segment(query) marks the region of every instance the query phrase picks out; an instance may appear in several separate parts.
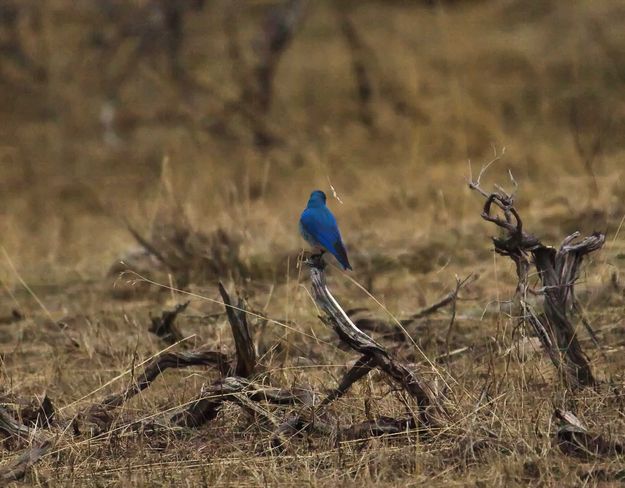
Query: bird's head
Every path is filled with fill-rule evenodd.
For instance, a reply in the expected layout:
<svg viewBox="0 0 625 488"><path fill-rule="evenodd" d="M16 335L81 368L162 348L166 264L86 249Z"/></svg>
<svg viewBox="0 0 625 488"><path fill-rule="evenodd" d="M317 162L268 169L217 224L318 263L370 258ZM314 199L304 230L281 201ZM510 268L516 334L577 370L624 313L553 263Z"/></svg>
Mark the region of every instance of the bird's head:
<svg viewBox="0 0 625 488"><path fill-rule="evenodd" d="M322 206L326 204L326 196L324 192L320 190L316 190L311 193L308 203L308 207L318 207Z"/></svg>

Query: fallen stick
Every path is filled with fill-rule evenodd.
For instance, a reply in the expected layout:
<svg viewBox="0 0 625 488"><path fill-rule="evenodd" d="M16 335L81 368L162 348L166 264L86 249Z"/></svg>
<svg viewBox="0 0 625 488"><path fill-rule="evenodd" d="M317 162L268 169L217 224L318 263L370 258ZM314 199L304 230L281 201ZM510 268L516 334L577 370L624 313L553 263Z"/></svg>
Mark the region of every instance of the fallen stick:
<svg viewBox="0 0 625 488"><path fill-rule="evenodd" d="M245 409L261 413L256 406L248 402L262 402L280 405L292 405L298 403L313 404L314 397L307 391L298 389L286 390L269 386L260 385L253 380L258 370L256 352L247 320L247 312L245 302L240 297L235 307L230 297L222 283L219 283L219 291L223 300L235 344L236 356L235 365L226 373L221 376L228 376L214 382L209 386L203 387L199 396L187 409L174 415L170 421L175 425L189 427L197 427L215 418L226 400L237 403ZM274 417L263 409L261 414L272 423L277 423Z"/></svg>
<svg viewBox="0 0 625 488"><path fill-rule="evenodd" d="M12 437L14 436L22 438L27 437L31 434L32 430L28 427L15 421L4 408L0 407L0 432L4 433L7 437Z"/></svg>
<svg viewBox="0 0 625 488"><path fill-rule="evenodd" d="M24 478L27 472L35 463L39 461L42 456L48 452L52 445L52 441L46 440L44 442L33 447L27 449L11 463L7 466L0 469L0 481L8 483L12 481L18 481Z"/></svg>
<svg viewBox="0 0 625 488"><path fill-rule="evenodd" d="M416 430L417 426L415 420L412 416L398 419L386 416L382 416L376 419L358 423L341 430L339 434L341 439L352 440L364 439L370 437L377 437L385 435L394 434Z"/></svg>
<svg viewBox="0 0 625 488"><path fill-rule="evenodd" d="M42 399L36 398L28 400L14 395L6 395L0 396L0 405L7 409L5 412L14 418L18 418L25 426L34 427L50 428L55 420L55 408L47 394L45 394Z"/></svg>

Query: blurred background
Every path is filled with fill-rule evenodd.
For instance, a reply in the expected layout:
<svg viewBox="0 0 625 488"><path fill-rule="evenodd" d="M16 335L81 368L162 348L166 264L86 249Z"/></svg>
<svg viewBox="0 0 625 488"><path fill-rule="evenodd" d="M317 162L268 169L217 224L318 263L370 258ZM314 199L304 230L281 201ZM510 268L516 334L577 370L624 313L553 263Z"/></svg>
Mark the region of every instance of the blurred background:
<svg viewBox="0 0 625 488"><path fill-rule="evenodd" d="M153 0L0 0L0 240L5 254L0 276L7 283L17 280L11 266L35 284L101 278L117 260L131 256L139 241L182 240L200 253L234 252L243 272L280 275L285 259L302 249L296 223L311 190L319 188L338 197L329 200L340 222L349 250L361 269L396 261L409 270L425 273L450 264L460 267L488 257L490 229L479 218L482 201L467 190L466 179L496 155L503 156L487 173L484 183L510 185L508 169L517 181L520 207L531 219L531 229L558 240L570 230L615 232L625 211L625 187L622 182L625 141L625 4L617 0L572 1L542 0L321 1ZM199 244L188 244L191 235L200 234Z"/></svg>

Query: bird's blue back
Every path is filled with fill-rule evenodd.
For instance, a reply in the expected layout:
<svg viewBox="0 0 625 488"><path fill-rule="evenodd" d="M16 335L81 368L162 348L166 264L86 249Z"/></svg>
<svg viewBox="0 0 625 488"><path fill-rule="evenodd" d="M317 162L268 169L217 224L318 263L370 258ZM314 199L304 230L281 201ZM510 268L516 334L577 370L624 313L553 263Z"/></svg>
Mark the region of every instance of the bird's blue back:
<svg viewBox="0 0 625 488"><path fill-rule="evenodd" d="M302 212L300 220L300 230L304 238L313 246L320 246L335 256L344 269L351 269L338 227L335 217L325 204L325 194L320 191L315 191L311 195L306 209Z"/></svg>

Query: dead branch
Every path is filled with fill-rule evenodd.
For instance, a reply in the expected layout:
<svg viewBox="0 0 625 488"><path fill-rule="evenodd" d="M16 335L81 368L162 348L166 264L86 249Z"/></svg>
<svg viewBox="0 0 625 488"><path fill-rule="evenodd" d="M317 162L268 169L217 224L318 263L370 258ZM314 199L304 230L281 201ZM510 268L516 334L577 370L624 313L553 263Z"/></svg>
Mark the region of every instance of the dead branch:
<svg viewBox="0 0 625 488"><path fill-rule="evenodd" d="M344 375L338 387L329 392L314 412L301 412L292 414L288 416L279 423L274 430L272 442L272 447L280 449L286 445L288 438L293 437L303 431L318 430L323 430L325 435L334 431L330 426L322 427L326 424L320 421L319 417L331 403L345 394L353 384L368 374L375 366L373 359L371 357L363 355Z"/></svg>
<svg viewBox="0 0 625 488"><path fill-rule="evenodd" d="M205 348L201 348L192 351L184 352L172 352L163 354L155 358L146 366L144 370L123 392L110 395L104 399L101 403L94 406L96 410L100 409L109 410L113 408L117 408L135 395L146 388L163 372L169 368L180 368L194 366L211 366L218 370L221 374L226 375L233 369L226 355Z"/></svg>
<svg viewBox="0 0 625 488"><path fill-rule="evenodd" d="M211 98L222 106L218 114L209 120L202 119L201 129L222 135L226 134L230 137L234 137L229 127L234 124L232 120L235 116L241 118L249 127L253 135L255 144L262 148L271 145L278 145L286 143L285 137L279 133L278 128L269 123L263 115L258 113L242 96L232 100L221 94L219 89L204 80L200 81L186 76L184 82L187 90L196 92ZM193 112L197 112L197 107L188 104L187 109ZM249 91L253 90L244 87L243 92Z"/></svg>
<svg viewBox="0 0 625 488"><path fill-rule="evenodd" d="M591 338L594 344L597 349L602 349L598 338L588 319L587 318L581 305L575 296L573 292L571 294L573 308L579 317L586 330L588 334Z"/></svg>
<svg viewBox="0 0 625 488"><path fill-rule="evenodd" d="M373 85L367 65L368 52L353 22L344 8L337 7L336 11L341 32L349 49L351 57L351 66L353 75L356 82L361 122L365 125L370 127L374 125L374 121L373 112L371 104L373 96Z"/></svg>
<svg viewBox="0 0 625 488"><path fill-rule="evenodd" d="M486 198L482 214L483 219L493 223L505 231L502 237L493 237L495 252L511 258L515 264L518 279L517 290L517 297L520 303L523 319L531 325L557 370L561 373L565 382L569 387L574 388L593 385L595 381L588 361L578 340L575 329L568 316L568 310L573 306L574 294L574 285L579 276L579 270L585 256L601 248L605 240L605 235L597 232L580 240L577 232L565 238L558 250L545 245L536 237L524 231L522 219L514 206L514 195L506 192L501 188L490 194L482 189L479 181L484 171L483 167L477 180L469 182L469 187L477 191ZM543 314L536 313L528 302L530 261L530 255L542 284L540 292L544 295ZM494 214L493 206L503 212L503 217Z"/></svg>
<svg viewBox="0 0 625 488"><path fill-rule="evenodd" d="M28 424L37 427L50 428L54 422L55 414L55 408L47 394L40 400L38 399L20 412L20 418Z"/></svg>
<svg viewBox="0 0 625 488"><path fill-rule="evenodd" d="M351 64L351 70L356 88L360 120L366 126L374 129L376 125L375 114L373 103L375 99L388 103L397 115L417 121L425 122L429 119L416 107L407 102L401 89L397 84L397 80L389 77L379 62L379 58L373 48L366 42L353 19L352 10L347 2L335 2L335 10L341 35L349 51Z"/></svg>
<svg viewBox="0 0 625 488"><path fill-rule="evenodd" d="M405 389L408 394L416 400L418 406L419 422L426 429L438 427L447 416L445 409L439 402L429 385L418 376L416 372L399 362L388 353L385 348L355 326L348 316L330 292L326 284L324 268L324 264L318 257L313 257L307 263L309 267L311 276L313 296L325 315L321 320L327 325L333 328L343 342L366 358L361 360L361 364L367 364L375 367L384 372Z"/></svg>
<svg viewBox="0 0 625 488"><path fill-rule="evenodd" d="M10 437L28 437L31 433L32 429L26 426L15 421L11 416L4 408L0 407L0 430L5 436Z"/></svg>
<svg viewBox="0 0 625 488"><path fill-rule="evenodd" d="M254 69L255 77L255 86L253 92L244 94L243 100L258 108L263 113L269 110L273 96L273 84L279 61L290 44L303 17L308 0L288 0L281 5L271 9L264 22L259 40L260 49L257 63Z"/></svg>
<svg viewBox="0 0 625 488"><path fill-rule="evenodd" d="M244 301L239 296L237 306L233 308L229 295L220 281L219 286L219 291L223 299L235 344L236 352L236 363L235 372L237 376L246 377L250 377L253 373L256 367L256 353L247 322L247 314Z"/></svg>
<svg viewBox="0 0 625 488"><path fill-rule="evenodd" d="M201 393L195 402L187 409L174 415L170 421L175 425L190 427L197 427L215 418L225 401L234 402L245 407L248 401L268 403L278 405L293 405L297 404L310 405L314 404L314 394L306 390L300 389L286 390L258 384L241 377L232 376L218 380L209 386L203 387Z"/></svg>
<svg viewBox="0 0 625 488"><path fill-rule="evenodd" d="M573 140L575 148L592 183L591 188L593 192L597 193L599 189L594 169L595 160L601 155L604 140L608 135L611 124L611 117L601 113L600 103L596 99L585 100L582 98L578 98L571 101L569 109L569 127ZM585 122L587 127L583 127Z"/></svg>
<svg viewBox="0 0 625 488"><path fill-rule="evenodd" d="M457 310L457 300L458 292L462 285L462 281L456 276L456 288L452 293L454 298L451 303L452 305L452 311L445 339L446 348L448 355L450 351L450 342L451 336L455 322ZM470 275L468 276L467 280L472 276Z"/></svg>
<svg viewBox="0 0 625 488"><path fill-rule="evenodd" d="M41 62L33 51L33 40L37 45L42 41L41 22L41 9L37 7L35 3L7 0L0 3L0 29L2 33L0 40L0 66L2 70L3 82L12 84L19 83L22 89L33 90L38 85L47 81L48 73L45 63ZM24 26L28 26L28 32L24 32ZM7 70L8 65L12 68Z"/></svg>
<svg viewBox="0 0 625 488"><path fill-rule="evenodd" d="M274 82L279 62L290 44L304 16L308 0L286 0L280 5L271 7L263 22L256 40L257 51L255 61L249 66L243 55L239 42L236 16L238 5L232 3L227 7L223 21L224 30L226 35L228 54L232 63L233 78L238 83L240 94L236 99L225 103L221 114L216 118L221 122L214 129L223 129L223 122L234 114L241 116L249 125L253 135L255 144L261 148L285 142L282 138L267 126L265 116L270 109L273 98ZM214 96L214 90L210 90L210 95Z"/></svg>
<svg viewBox="0 0 625 488"><path fill-rule="evenodd" d="M46 394L42 398L26 399L10 395L4 395L0 396L0 404L9 411L6 412L14 418L18 419L26 426L32 427L49 428L54 423L55 413L55 409L50 399Z"/></svg>
<svg viewBox="0 0 625 488"><path fill-rule="evenodd" d="M325 407L345 394L353 384L365 376L375 367L374 361L370 356L363 355L345 374L338 387L331 391L321 403L320 407Z"/></svg>
<svg viewBox="0 0 625 488"><path fill-rule="evenodd" d="M315 410L290 415L282 421L274 431L272 446L281 450L288 438L293 437L303 431L318 431L325 435L334 434L352 439L395 433L416 428L415 418L405 419L392 419L385 417L349 427L339 432L321 419L330 404L345 394L351 386L369 373L372 369L379 368L398 382L416 399L420 409L420 422L422 427L432 428L437 427L446 414L445 410L438 402L429 386L420 380L414 371L397 362L378 344L354 325L346 312L342 310L325 285L325 275L322 261L314 260L308 263L311 269L314 297L327 315L320 319L334 329L345 344L363 354L345 374L337 388L331 390ZM468 278L459 282L454 297L462 285L466 284ZM353 309L349 311L355 313L363 309Z"/></svg>
<svg viewBox="0 0 625 488"><path fill-rule="evenodd" d="M151 325L148 331L160 337L166 344L174 344L184 339L183 335L175 324L175 321L178 315L186 309L190 302L188 301L177 305L173 310L167 310L162 312L161 317L151 317Z"/></svg>
<svg viewBox="0 0 625 488"><path fill-rule="evenodd" d="M556 409L553 415L559 420L561 424L555 435L554 442L563 453L567 455L586 459L601 456L605 456L620 455L625 453L625 444L617 440L607 440L602 435L590 432L583 424L572 412Z"/></svg>
<svg viewBox="0 0 625 488"><path fill-rule="evenodd" d="M235 344L236 356L236 362L234 368L221 375L229 377L219 379L207 387L203 387L202 391L198 397L188 408L172 417L171 422L176 425L190 427L197 427L215 418L223 405L224 401L231 401L236 402L248 411L261 412L248 402L264 402L276 404L312 403L309 392L297 390L288 391L256 384L250 380L257 371L257 363L255 346L248 326L246 304L240 296L235 307L232 301L221 281L218 286L223 300ZM263 415L267 419L276 420L268 413L263 411Z"/></svg>
<svg viewBox="0 0 625 488"><path fill-rule="evenodd" d="M98 404L91 406L86 415L88 419L105 426L111 422L107 411L118 407L146 388L163 372L169 368L179 368L193 366L210 366L216 369L224 379L218 380L213 386L213 393L218 390L221 398L226 392L226 388L233 389L233 381L226 378L233 374L243 379L253 375L257 367L255 349L247 322L245 304L240 297L237 306L233 306L229 295L221 283L219 283L219 291L222 296L234 339L236 352L236 360L232 361L224 354L203 347L192 351L165 353L152 360L143 371L123 392L110 395ZM224 398L209 399L204 391L190 407L175 418L174 422L182 425L197 426L216 417ZM160 321L163 322L169 318L172 322L176 315L186 308L187 304L181 304ZM270 397L276 402L278 397Z"/></svg>
<svg viewBox="0 0 625 488"><path fill-rule="evenodd" d="M237 394L243 394L252 401L269 403L279 405L293 405L297 404L312 405L316 396L308 390L295 388L290 390L281 389L256 383L240 377L232 376L218 381L209 387L201 389L203 396L208 397L217 395L226 396Z"/></svg>
<svg viewBox="0 0 625 488"><path fill-rule="evenodd" d="M224 269L232 269L235 274L241 274L246 272L246 267L239 257L241 241L237 236L226 233L223 229L217 229L208 235L193 228L186 213L173 194L173 190L167 190L167 201L160 208L149 236L145 237L126 220L125 224L128 230L142 248L164 266L175 278L179 287L185 287L193 280L200 282L220 276Z"/></svg>
<svg viewBox="0 0 625 488"><path fill-rule="evenodd" d="M144 238L126 219L125 223L128 230L135 239L148 253L156 258L160 262L165 266L173 270L175 267L159 250L156 245L155 245L146 238Z"/></svg>
<svg viewBox="0 0 625 488"><path fill-rule="evenodd" d="M110 2L100 2L96 3L114 27L114 31L97 35L98 43L102 56L101 63L104 67L104 79L106 91L113 96L122 89L124 82L133 76L141 60L145 58L152 59L161 51L166 57L169 71L173 79L178 79L184 75L185 71L181 61L181 52L185 38L184 19L192 10L199 10L203 7L204 1L192 1L150 0L127 8L122 6L112 7ZM132 47L129 52L123 47ZM123 51L127 56L120 55Z"/></svg>
<svg viewBox="0 0 625 488"><path fill-rule="evenodd" d="M7 482L19 480L23 478L30 467L35 463L48 451L52 444L51 440L44 437L35 429L26 426L14 420L12 417L4 408L0 407L0 432L10 438L17 438L26 441L31 438L36 445L27 449L11 463L4 467L0 468L0 482Z"/></svg>
<svg viewBox="0 0 625 488"><path fill-rule="evenodd" d="M418 427L413 416L398 419L386 416L382 416L376 419L358 423L341 430L338 436L342 439L351 440L365 439L371 437L377 437L385 435L394 434L410 431L415 431Z"/></svg>

